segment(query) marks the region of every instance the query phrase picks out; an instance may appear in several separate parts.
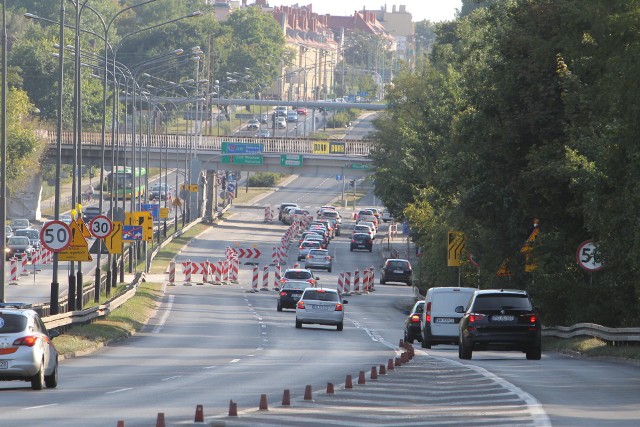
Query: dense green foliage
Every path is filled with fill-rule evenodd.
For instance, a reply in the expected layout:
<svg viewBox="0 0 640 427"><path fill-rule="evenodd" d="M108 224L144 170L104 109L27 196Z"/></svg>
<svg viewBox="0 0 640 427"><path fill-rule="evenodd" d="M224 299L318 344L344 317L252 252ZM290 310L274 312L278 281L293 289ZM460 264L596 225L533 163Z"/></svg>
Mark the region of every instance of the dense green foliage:
<svg viewBox="0 0 640 427"><path fill-rule="evenodd" d="M480 272L466 261L461 268L462 284L527 289L543 309L545 324L599 323L609 326L637 325L638 314L640 230L636 215L640 210L639 184L640 146L637 142L640 107L637 54L640 50L639 1L594 0L586 7L581 0L508 0L464 3L461 16L454 21L437 25L437 38L426 63L415 72L402 71L386 96L391 108L376 121L376 182L386 183L375 191L395 216L409 219L416 243L424 247L422 287L458 284L458 268L447 267L447 230L459 230L466 234L466 250L478 259ZM597 243L605 268L589 274L576 264L576 248L588 238ZM534 219L539 219L541 231L532 247L530 265L538 265L533 271L525 271L526 260L521 249L530 234ZM498 277L496 272L505 259L513 276Z"/></svg>
<svg viewBox="0 0 640 427"><path fill-rule="evenodd" d="M249 187L270 187L275 185L282 176L282 174L269 172L259 172L255 174L248 177L247 182Z"/></svg>

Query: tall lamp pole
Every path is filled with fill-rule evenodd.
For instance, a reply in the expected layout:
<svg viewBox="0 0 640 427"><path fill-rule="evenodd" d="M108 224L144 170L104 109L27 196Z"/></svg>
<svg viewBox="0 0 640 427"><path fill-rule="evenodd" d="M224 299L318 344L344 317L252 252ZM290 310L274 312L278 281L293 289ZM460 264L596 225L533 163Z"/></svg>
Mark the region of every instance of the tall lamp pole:
<svg viewBox="0 0 640 427"><path fill-rule="evenodd" d="M2 116L0 120L0 133L1 145L0 154L1 158L0 162L0 222L1 228L0 233L0 237L2 248L2 259L0 267L0 277L2 281L0 288L0 302L4 302L5 296L4 282L5 272L5 263L6 238L5 234L6 212L6 149L7 135L6 131L7 115L7 41L6 18L6 0L2 0L2 58L1 62L2 72L2 79L1 100Z"/></svg>

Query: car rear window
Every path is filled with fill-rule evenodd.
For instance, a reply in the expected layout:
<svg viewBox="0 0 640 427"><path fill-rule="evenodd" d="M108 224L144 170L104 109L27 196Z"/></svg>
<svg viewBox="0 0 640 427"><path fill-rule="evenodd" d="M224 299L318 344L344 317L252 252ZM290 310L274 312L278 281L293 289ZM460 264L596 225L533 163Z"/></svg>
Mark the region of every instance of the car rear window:
<svg viewBox="0 0 640 427"><path fill-rule="evenodd" d="M30 239L39 239L39 233L37 230L29 229L23 229L21 230L16 230L15 235L28 237Z"/></svg>
<svg viewBox="0 0 640 427"><path fill-rule="evenodd" d="M387 266L391 268L408 268L408 262L404 261L399 261L395 260L397 261L389 261L387 262Z"/></svg>
<svg viewBox="0 0 640 427"><path fill-rule="evenodd" d="M304 241L303 241L301 246L304 248L316 248L320 246L320 244L318 241L314 241L306 240Z"/></svg>
<svg viewBox="0 0 640 427"><path fill-rule="evenodd" d="M321 290L308 290L304 292L303 300L331 301L339 301L338 294L333 292L325 292Z"/></svg>
<svg viewBox="0 0 640 427"><path fill-rule="evenodd" d="M0 334L4 334L17 333L23 331L26 327L27 323L27 319L25 316L8 313L0 312Z"/></svg>
<svg viewBox="0 0 640 427"><path fill-rule="evenodd" d="M322 213L323 218L324 217L331 218L337 218L338 215L337 212L333 211L326 211Z"/></svg>
<svg viewBox="0 0 640 427"><path fill-rule="evenodd" d="M366 241L370 240L370 236L367 234L359 233L357 233L353 235L353 240L359 241L366 240Z"/></svg>
<svg viewBox="0 0 640 427"><path fill-rule="evenodd" d="M512 310L514 309L519 310L532 310L531 303L526 295L487 294L485 295L478 295L474 302L473 311L489 311Z"/></svg>
<svg viewBox="0 0 640 427"><path fill-rule="evenodd" d="M283 290L303 290L309 287L310 287L311 284L307 282L296 282L298 283L285 282L281 288Z"/></svg>
<svg viewBox="0 0 640 427"><path fill-rule="evenodd" d="M327 256L329 255L327 250L325 250L317 249L319 250L313 249L309 252L310 255L317 256Z"/></svg>
<svg viewBox="0 0 640 427"><path fill-rule="evenodd" d="M288 271L290 272L285 272L284 277L288 279L293 279L304 280L308 279L312 277L311 273L310 273L306 271Z"/></svg>

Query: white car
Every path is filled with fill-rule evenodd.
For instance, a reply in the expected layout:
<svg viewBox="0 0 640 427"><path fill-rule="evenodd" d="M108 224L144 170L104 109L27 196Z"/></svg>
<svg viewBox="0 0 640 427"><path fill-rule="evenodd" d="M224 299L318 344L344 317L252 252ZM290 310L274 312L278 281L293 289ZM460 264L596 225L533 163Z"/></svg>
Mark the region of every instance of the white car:
<svg viewBox="0 0 640 427"><path fill-rule="evenodd" d="M368 226L372 229L373 235L372 237L375 238L377 234L377 230L375 225L373 222L365 221L361 221L357 224L359 225L363 225Z"/></svg>
<svg viewBox="0 0 640 427"><path fill-rule="evenodd" d="M322 288L306 288L296 306L296 328L302 328L302 324L315 324L336 326L338 331L342 331L344 324L344 304L348 304L348 300L343 300L337 290Z"/></svg>
<svg viewBox="0 0 640 427"><path fill-rule="evenodd" d="M275 121L277 129L283 129L287 127L286 117L277 117Z"/></svg>
<svg viewBox="0 0 640 427"><path fill-rule="evenodd" d="M354 226L352 234L363 233L369 234L372 239L374 239L375 235L372 227L371 227L367 225L361 225L359 222L358 224Z"/></svg>
<svg viewBox="0 0 640 427"><path fill-rule="evenodd" d="M15 303L0 303L0 381L23 381L30 382L32 389L55 388L58 382L58 353L52 341L53 338L59 336L59 332L55 330L48 331L37 313L23 304Z"/></svg>

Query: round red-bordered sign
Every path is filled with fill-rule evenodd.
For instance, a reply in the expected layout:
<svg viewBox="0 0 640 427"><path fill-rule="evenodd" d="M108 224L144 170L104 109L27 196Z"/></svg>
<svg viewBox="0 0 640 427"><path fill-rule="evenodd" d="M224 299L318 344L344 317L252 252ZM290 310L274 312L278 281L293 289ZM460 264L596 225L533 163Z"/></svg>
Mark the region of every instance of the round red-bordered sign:
<svg viewBox="0 0 640 427"><path fill-rule="evenodd" d="M111 220L107 216L103 215L98 215L92 219L89 224L89 231L94 237L99 238L106 238L111 232L113 228L113 224Z"/></svg>
<svg viewBox="0 0 640 427"><path fill-rule="evenodd" d="M591 272L601 270L603 267L603 265L599 258L598 248L591 240L587 240L580 244L577 250L576 255L576 261L581 268L587 271Z"/></svg>
<svg viewBox="0 0 640 427"><path fill-rule="evenodd" d="M59 220L55 220L45 223L40 232L40 239L42 246L53 252L61 252L69 246L71 242L71 231L69 226L65 223Z"/></svg>
<svg viewBox="0 0 640 427"><path fill-rule="evenodd" d="M476 268L480 269L480 266L475 257L473 254L468 252L467 254L467 258L470 264Z"/></svg>

